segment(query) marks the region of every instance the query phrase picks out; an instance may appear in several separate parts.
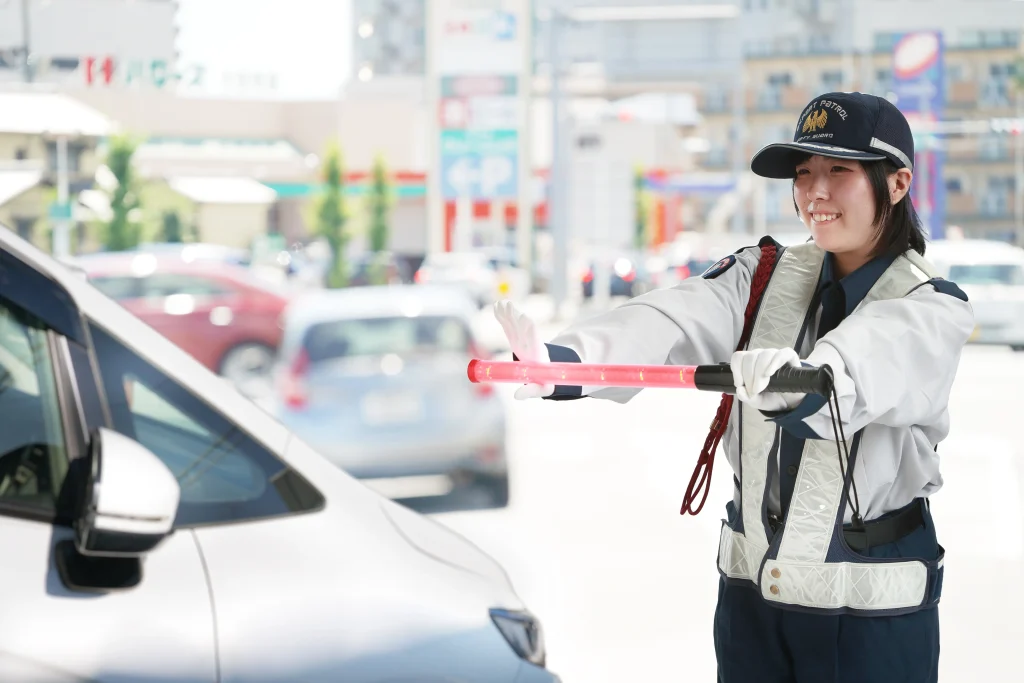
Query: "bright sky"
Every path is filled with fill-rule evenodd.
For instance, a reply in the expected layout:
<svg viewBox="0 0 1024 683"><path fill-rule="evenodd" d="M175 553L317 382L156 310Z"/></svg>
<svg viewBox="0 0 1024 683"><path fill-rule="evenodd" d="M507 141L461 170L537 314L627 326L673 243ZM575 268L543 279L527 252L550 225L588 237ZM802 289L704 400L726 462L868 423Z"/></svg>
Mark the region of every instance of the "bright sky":
<svg viewBox="0 0 1024 683"><path fill-rule="evenodd" d="M328 99L337 97L341 86L350 73L350 19L351 3L347 0L180 0L178 13L180 64L184 68L197 63L204 65L207 77L205 95L242 94L232 83L238 83L238 74L277 74L277 91L250 86L247 94L254 97L278 97L290 99Z"/></svg>

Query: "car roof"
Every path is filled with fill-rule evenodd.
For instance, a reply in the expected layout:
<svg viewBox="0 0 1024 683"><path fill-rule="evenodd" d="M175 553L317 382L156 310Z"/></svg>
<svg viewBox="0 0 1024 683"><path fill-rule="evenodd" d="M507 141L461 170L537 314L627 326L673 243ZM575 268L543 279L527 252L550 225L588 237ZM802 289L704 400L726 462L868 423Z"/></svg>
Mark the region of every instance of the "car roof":
<svg viewBox="0 0 1024 683"><path fill-rule="evenodd" d="M459 288L440 285L388 285L383 286L356 287L334 290L315 290L303 294L289 306L286 325L290 327L304 327L323 322L342 320L404 316L455 316L470 319L477 309L470 298Z"/></svg>
<svg viewBox="0 0 1024 683"><path fill-rule="evenodd" d="M237 264L201 258L189 261L177 254L167 253L152 253L144 251L127 251L123 252L104 252L70 257L64 265L84 273L87 278L129 276L142 276L158 273L169 273L183 275L199 275L220 280L226 280L241 286L283 298L289 298L288 289L257 276L247 267Z"/></svg>
<svg viewBox="0 0 1024 683"><path fill-rule="evenodd" d="M965 263L987 264L1004 263L1011 263L1024 264L1024 250L1008 243L992 240L970 239L961 240L937 240L930 242L926 245L925 258L929 260L960 264Z"/></svg>
<svg viewBox="0 0 1024 683"><path fill-rule="evenodd" d="M182 272L219 272L224 269L230 269L232 265L219 261L207 259L185 260L180 253L163 251L154 252L142 251L125 251L123 252L102 252L78 255L68 258L69 262L83 269L90 274L118 275L123 274L138 274L137 269L147 273L156 270Z"/></svg>

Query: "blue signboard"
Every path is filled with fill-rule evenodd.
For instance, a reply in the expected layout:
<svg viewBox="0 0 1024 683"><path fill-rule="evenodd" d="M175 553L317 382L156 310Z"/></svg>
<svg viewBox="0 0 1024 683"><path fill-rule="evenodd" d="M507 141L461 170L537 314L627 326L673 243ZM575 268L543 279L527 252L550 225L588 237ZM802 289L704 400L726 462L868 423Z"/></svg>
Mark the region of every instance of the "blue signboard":
<svg viewBox="0 0 1024 683"><path fill-rule="evenodd" d="M518 191L518 133L514 130L442 130L441 135L441 182L442 196L446 199L466 198L476 200L515 199Z"/></svg>
<svg viewBox="0 0 1024 683"><path fill-rule="evenodd" d="M931 121L942 120L945 103L944 49L942 34L936 31L922 31L900 35L894 48L892 88L896 105L912 123L916 120ZM922 214L926 197L928 206L925 228L932 239L941 239L945 234L946 199L944 173L944 154L933 135L915 136L915 177L911 195L916 209Z"/></svg>

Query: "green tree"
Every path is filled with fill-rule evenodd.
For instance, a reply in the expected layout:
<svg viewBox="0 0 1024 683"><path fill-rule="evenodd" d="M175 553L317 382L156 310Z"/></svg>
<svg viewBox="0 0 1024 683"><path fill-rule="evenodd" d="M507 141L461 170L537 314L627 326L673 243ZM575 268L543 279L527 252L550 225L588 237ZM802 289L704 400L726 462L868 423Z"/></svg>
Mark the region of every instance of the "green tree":
<svg viewBox="0 0 1024 683"><path fill-rule="evenodd" d="M179 243L184 242L184 233L181 219L177 211L170 210L162 212L161 225L161 233L162 241L170 243Z"/></svg>
<svg viewBox="0 0 1024 683"><path fill-rule="evenodd" d="M316 232L325 238L331 248L332 260L326 283L329 288L339 288L347 286L349 281L349 271L346 259L346 249L349 238L345 228L347 219L344 202L344 177L341 151L337 143L332 141L325 152L322 178L324 185L323 193L317 198L316 213Z"/></svg>
<svg viewBox="0 0 1024 683"><path fill-rule="evenodd" d="M636 167L634 171L634 211L635 215L634 240L634 246L638 249L642 249L646 246L647 240L647 222L648 216L647 197L647 193L644 186L644 170L640 167Z"/></svg>
<svg viewBox="0 0 1024 683"><path fill-rule="evenodd" d="M138 143L124 134L110 138L106 164L117 183L109 190L112 217L104 227L103 241L107 251L118 251L130 249L138 245L141 237L141 227L136 219L140 205L132 164L132 159Z"/></svg>
<svg viewBox="0 0 1024 683"><path fill-rule="evenodd" d="M386 263L382 253L387 249L389 241L389 216L392 199L392 189L387 167L382 156L378 155L375 160L373 167L369 195L367 199L367 209L369 213L369 237L370 249L374 255L371 266L370 277L371 282L378 285L385 284L387 279Z"/></svg>

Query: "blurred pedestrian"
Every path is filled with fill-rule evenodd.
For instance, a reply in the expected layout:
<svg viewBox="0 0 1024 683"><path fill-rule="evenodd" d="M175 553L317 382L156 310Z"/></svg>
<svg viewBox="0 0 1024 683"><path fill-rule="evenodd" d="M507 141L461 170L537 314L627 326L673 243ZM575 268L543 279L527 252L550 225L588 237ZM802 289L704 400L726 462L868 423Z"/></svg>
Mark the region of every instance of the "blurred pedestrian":
<svg viewBox="0 0 1024 683"><path fill-rule="evenodd" d="M886 99L859 93L829 93L813 99L800 115L792 141L768 145L754 156L751 171L766 178L791 179L796 213L809 231L808 243L786 248L768 237L719 261L700 277L635 298L610 312L576 323L545 345L532 322L506 301L494 309L517 360L621 364L731 364L737 403L723 402L724 449L735 474L733 499L727 503L718 556L720 578L714 628L719 683L936 682L939 653L939 615L944 550L938 543L927 500L942 486L937 447L949 432L948 398L962 350L975 325L968 298L954 283L938 278L926 258L922 227L909 196L914 170L914 141L907 119ZM835 373L833 400L816 394L765 393L769 378L783 366L827 366ZM516 398L576 399L589 396L626 403L639 389L526 384L516 390Z"/></svg>

